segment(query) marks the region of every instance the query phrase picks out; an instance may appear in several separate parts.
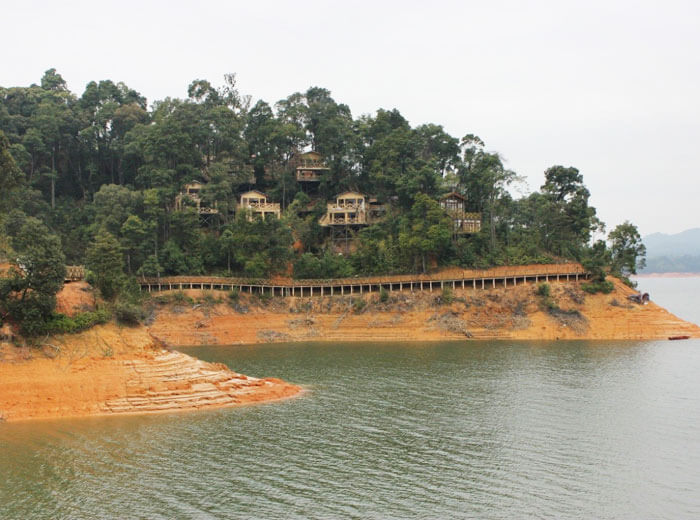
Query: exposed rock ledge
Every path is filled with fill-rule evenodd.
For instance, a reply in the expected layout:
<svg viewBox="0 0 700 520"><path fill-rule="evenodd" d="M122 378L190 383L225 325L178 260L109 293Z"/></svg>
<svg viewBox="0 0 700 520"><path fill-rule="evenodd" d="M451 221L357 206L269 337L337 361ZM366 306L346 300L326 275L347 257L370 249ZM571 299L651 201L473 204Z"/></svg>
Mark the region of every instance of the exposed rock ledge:
<svg viewBox="0 0 700 520"><path fill-rule="evenodd" d="M56 358L50 359L32 350L22 351L10 346L3 347L4 359L0 359L0 417L5 421L79 416L169 412L233 406L282 399L301 393L301 387L273 378L259 379L236 373L221 364L207 363L182 353L165 350L152 340L144 329L120 329L113 325L106 325L76 336L54 338L49 351L61 351Z"/></svg>

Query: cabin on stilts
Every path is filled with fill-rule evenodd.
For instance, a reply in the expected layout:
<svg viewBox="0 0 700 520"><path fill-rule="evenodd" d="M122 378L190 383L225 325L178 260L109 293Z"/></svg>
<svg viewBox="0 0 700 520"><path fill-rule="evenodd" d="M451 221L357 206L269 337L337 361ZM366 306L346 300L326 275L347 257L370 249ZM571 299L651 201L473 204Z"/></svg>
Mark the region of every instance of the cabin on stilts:
<svg viewBox="0 0 700 520"><path fill-rule="evenodd" d="M296 155L296 180L304 187L309 187L318 184L322 178L330 169L325 163L321 154L315 151L311 151Z"/></svg>
<svg viewBox="0 0 700 520"><path fill-rule="evenodd" d="M280 204L268 202L267 197L263 192L256 190L252 190L241 194L238 210L247 211L249 220L251 220L258 216L264 220L265 218L273 216L279 220L281 213Z"/></svg>
<svg viewBox="0 0 700 520"><path fill-rule="evenodd" d="M176 211L181 211L189 207L193 207L198 214L202 223L209 224L212 218L219 213L215 205L213 208L203 204L201 197L201 193L203 186L202 182L195 181L185 185L181 193L176 196L175 207Z"/></svg>
<svg viewBox="0 0 700 520"><path fill-rule="evenodd" d="M362 194L351 190L337 195L335 203L328 203L326 214L319 220L319 224L330 229L330 235L334 246L341 252L348 253L357 232L362 227L378 222L385 215L385 208L374 199L368 199Z"/></svg>
<svg viewBox="0 0 700 520"><path fill-rule="evenodd" d="M479 233L481 227L481 214L476 212L470 212L466 211L466 199L460 194L453 191L440 198L440 205L450 217L453 223L453 235L458 235Z"/></svg>

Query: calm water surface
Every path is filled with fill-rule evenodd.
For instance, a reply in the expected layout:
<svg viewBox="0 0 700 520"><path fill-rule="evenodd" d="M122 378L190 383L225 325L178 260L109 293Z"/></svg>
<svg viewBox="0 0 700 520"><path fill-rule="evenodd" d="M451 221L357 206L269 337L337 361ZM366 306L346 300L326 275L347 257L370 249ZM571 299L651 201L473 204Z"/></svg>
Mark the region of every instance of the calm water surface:
<svg viewBox="0 0 700 520"><path fill-rule="evenodd" d="M467 343L327 345L317 344L198 348L187 351L252 375L274 375L307 385L308 394L292 401L244 408L162 416L83 419L0 425L0 518L21 519L46 518L531 518L700 518L700 341L648 342Z"/></svg>
<svg viewBox="0 0 700 520"><path fill-rule="evenodd" d="M700 324L700 277L667 278L657 277L644 278L636 279L640 291L650 293L651 298L657 303L682 318L690 321L694 323Z"/></svg>

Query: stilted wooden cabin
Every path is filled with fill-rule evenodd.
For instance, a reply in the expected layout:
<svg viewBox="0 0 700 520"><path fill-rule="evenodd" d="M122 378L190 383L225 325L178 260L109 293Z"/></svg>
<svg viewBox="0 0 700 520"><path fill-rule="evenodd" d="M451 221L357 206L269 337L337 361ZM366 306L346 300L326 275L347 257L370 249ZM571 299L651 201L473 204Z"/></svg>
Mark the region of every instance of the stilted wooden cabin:
<svg viewBox="0 0 700 520"><path fill-rule="evenodd" d="M240 197L240 202L238 206L238 210L245 210L249 212L249 218L252 219L258 216L265 220L269 215L279 219L281 213L280 204L268 202L267 197L264 193L257 190L253 190L242 194Z"/></svg>
<svg viewBox="0 0 700 520"><path fill-rule="evenodd" d="M201 195L200 195L203 185L202 183L196 181L185 185L181 193L176 197L175 204L175 209L180 211L189 206L194 207L202 219L206 221L213 215L219 214L219 210L202 204ZM189 200L191 204L187 204Z"/></svg>
<svg viewBox="0 0 700 520"><path fill-rule="evenodd" d="M319 220L319 224L330 229L330 238L337 251L343 253L350 252L354 244L355 235L360 227L370 225L380 220L385 215L385 207L377 203L376 199L368 199L361 193L350 191L339 194L336 199L335 203L327 203L327 213Z"/></svg>
<svg viewBox="0 0 700 520"><path fill-rule="evenodd" d="M304 183L317 183L321 181L322 176L330 170L325 163L322 155L314 151L310 151L299 155L297 158L296 177L297 182Z"/></svg>
<svg viewBox="0 0 700 520"><path fill-rule="evenodd" d="M455 235L477 233L481 230L481 214L479 213L466 211L466 199L458 193L453 191L440 199L439 204L451 218L454 226L453 231Z"/></svg>
<svg viewBox="0 0 700 520"><path fill-rule="evenodd" d="M319 224L324 227L335 226L364 225L368 224L367 206L364 195L356 192L344 192L336 197L335 203L327 203L327 213L320 219Z"/></svg>

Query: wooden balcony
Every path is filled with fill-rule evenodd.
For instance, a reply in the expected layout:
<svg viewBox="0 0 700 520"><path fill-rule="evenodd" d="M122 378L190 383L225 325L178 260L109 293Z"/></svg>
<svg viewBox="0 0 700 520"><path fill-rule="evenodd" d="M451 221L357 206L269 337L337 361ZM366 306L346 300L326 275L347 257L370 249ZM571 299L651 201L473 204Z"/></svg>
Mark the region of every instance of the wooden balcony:
<svg viewBox="0 0 700 520"><path fill-rule="evenodd" d="M269 212L280 211L280 203L262 202L257 203L249 203L243 206L242 207L250 210L254 212Z"/></svg>
<svg viewBox="0 0 700 520"><path fill-rule="evenodd" d="M344 225L365 224L366 222L364 215L347 216L344 214L337 214L332 216L331 225Z"/></svg>
<svg viewBox="0 0 700 520"><path fill-rule="evenodd" d="M311 159L301 159L297 168L304 169L328 170L330 170L323 161Z"/></svg>
<svg viewBox="0 0 700 520"><path fill-rule="evenodd" d="M176 197L175 209L180 211L188 207L194 208L198 214L210 215L219 213L218 209L205 206L203 206L200 197L195 193L184 193L186 194L181 194ZM187 204L186 199L189 199L191 204Z"/></svg>
<svg viewBox="0 0 700 520"><path fill-rule="evenodd" d="M360 225L367 225L367 213L363 205L357 204L345 204L341 205L335 204L328 204L326 214L320 219L319 224L324 227L331 226Z"/></svg>
<svg viewBox="0 0 700 520"><path fill-rule="evenodd" d="M281 208L279 203L263 202L249 202L249 203L238 205L239 210L245 210L249 212L247 219L251 221L257 216L264 218L269 215L273 215L279 219L281 215Z"/></svg>
<svg viewBox="0 0 700 520"><path fill-rule="evenodd" d="M297 169L296 174L296 178L297 182L319 182L321 177L320 170Z"/></svg>
<svg viewBox="0 0 700 520"><path fill-rule="evenodd" d="M454 225L454 232L457 234L471 234L480 232L481 228L481 213L459 212L451 212L450 215L452 217Z"/></svg>

